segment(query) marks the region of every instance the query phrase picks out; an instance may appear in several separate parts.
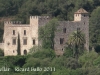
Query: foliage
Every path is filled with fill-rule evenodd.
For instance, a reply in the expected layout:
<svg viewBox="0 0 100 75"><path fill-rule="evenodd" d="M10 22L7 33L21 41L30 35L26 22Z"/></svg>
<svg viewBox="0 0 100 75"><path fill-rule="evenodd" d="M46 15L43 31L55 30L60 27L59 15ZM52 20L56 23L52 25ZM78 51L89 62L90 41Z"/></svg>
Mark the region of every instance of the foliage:
<svg viewBox="0 0 100 75"><path fill-rule="evenodd" d="M35 52L39 51L43 49L41 46L33 46L30 50L28 54L30 54L30 55L34 53Z"/></svg>
<svg viewBox="0 0 100 75"><path fill-rule="evenodd" d="M99 31L100 27L100 17L99 13L100 11L100 7L98 7L91 13L90 24L90 32L91 36L90 34L90 40L91 46L95 48L99 45L100 45L100 39L99 41L100 37L100 29ZM100 48L99 47L99 49L100 49Z"/></svg>
<svg viewBox="0 0 100 75"><path fill-rule="evenodd" d="M79 58L78 59L78 60L72 57L64 57L66 56L54 57L52 60L51 57L42 56L44 55L42 54L47 55L48 53L49 52L40 54L39 53L38 51L32 54L33 55L23 56L14 56L0 57L0 67L5 66L10 68L10 71L9 72L5 72L1 71L0 75L1 75L1 72L4 75L11 75L9 74L16 75L29 75L27 74L32 75L98 75L100 74L99 70L100 72L100 55L93 51L89 53L85 52L84 53L82 56L81 54ZM42 68L47 67L52 67L56 69L52 71L26 71L28 72L24 71L18 72L14 71L15 66L16 67L23 68L32 67L36 68L38 67ZM44 52L46 51L45 49ZM51 54L52 56L52 53Z"/></svg>
<svg viewBox="0 0 100 75"><path fill-rule="evenodd" d="M98 66L100 66L100 56L98 57L93 61L93 65Z"/></svg>
<svg viewBox="0 0 100 75"><path fill-rule="evenodd" d="M91 17L90 24L90 31L91 29L90 34L91 40L90 40L92 45L97 45L95 44L99 43L99 17L98 13L99 11L100 1L98 0L75 0L77 1L71 0L37 0L39 1L35 0L8 0L5 2L4 0L0 0L0 19L1 21L0 22L3 23L1 19L2 19L1 17L9 17L13 16L15 18L11 20L19 20L17 21L21 20L23 24L24 23L29 23L29 19L28 21L30 15L40 15L38 16L45 15L49 15L49 16L58 18L60 20L73 20L73 16L74 12L76 12L79 8L83 8L87 10L90 14L90 19ZM0 41L2 42L3 31L3 27L1 23L0 25Z"/></svg>
<svg viewBox="0 0 100 75"><path fill-rule="evenodd" d="M20 36L18 32L18 36L17 45L17 54L20 55L21 55L20 44Z"/></svg>
<svg viewBox="0 0 100 75"><path fill-rule="evenodd" d="M62 54L66 57L73 57L73 51L70 47L66 47L64 50L64 54Z"/></svg>
<svg viewBox="0 0 100 75"><path fill-rule="evenodd" d="M76 61L76 59L72 57L72 49L66 48L65 47L65 51L64 56L56 57L53 50L49 49L41 49L43 48L38 49L37 47L33 48L32 48L30 52L31 55L25 56L14 56L0 57L0 68L3 66L9 67L12 69L8 72L4 72L2 71L1 70L0 75L38 75L100 75L100 55L95 52L88 52L90 53L84 52ZM32 15L49 15L49 16L58 18L60 20L73 20L73 15L75 11L82 7L88 11L89 11L90 15L90 41L91 47L93 47L99 51L100 49L100 14L99 16L100 9L100 0L61 0L5 0L0 0L0 37L0 41L2 42L3 30L3 23L1 19L2 19L1 17L9 17L13 16L15 17L14 20L20 20L24 23L28 23L29 16ZM49 71L43 72L45 71L39 72L30 72L32 71L26 72L15 72L14 69L16 66L21 68L30 67L46 67L44 66L51 67L55 67L56 70L54 71ZM44 35L42 31L41 32L43 35L41 36L45 43L44 42L44 47L47 48L53 48L53 42L54 34L53 34L52 35L52 41L48 40L48 41L43 38L48 37L50 37L50 32L48 31L52 31L52 33L53 33L51 25L52 26L55 22L53 21L52 23L48 23L47 26L49 28L44 27L42 28L47 30L44 32L48 34L45 37ZM2 56L2 52L0 49L1 52L0 52ZM46 29L50 28L49 30ZM82 47L80 50L82 49L83 51ZM51 44L52 42L52 46ZM38 50L40 51L37 51ZM35 51L37 52L34 52Z"/></svg>
<svg viewBox="0 0 100 75"><path fill-rule="evenodd" d="M69 47L73 49L73 57L78 58L80 56L78 55L82 53L82 49L80 48L83 48L84 50L85 38L85 37L83 33L78 29L76 30L78 31L74 31L69 37L68 43Z"/></svg>
<svg viewBox="0 0 100 75"><path fill-rule="evenodd" d="M42 39L42 47L47 49L48 48L54 49L54 43L55 31L57 30L58 22L56 19L53 19L44 26L39 29L39 37L41 41Z"/></svg>
<svg viewBox="0 0 100 75"><path fill-rule="evenodd" d="M82 66L85 67L89 67L93 66L93 60L97 61L95 60L98 56L98 54L96 52L92 51L90 53L86 52L81 56L80 55L79 60ZM96 63L95 62L95 64L96 64Z"/></svg>
<svg viewBox="0 0 100 75"><path fill-rule="evenodd" d="M40 59L47 58L54 58L55 57L55 53L54 50L50 49L45 49L41 47L34 47L30 50L29 54L36 58L42 58Z"/></svg>
<svg viewBox="0 0 100 75"><path fill-rule="evenodd" d="M4 56L4 52L1 48L0 51L0 56Z"/></svg>
<svg viewBox="0 0 100 75"><path fill-rule="evenodd" d="M4 28L3 22L0 22L0 42L3 42L3 31L4 33L3 26Z"/></svg>

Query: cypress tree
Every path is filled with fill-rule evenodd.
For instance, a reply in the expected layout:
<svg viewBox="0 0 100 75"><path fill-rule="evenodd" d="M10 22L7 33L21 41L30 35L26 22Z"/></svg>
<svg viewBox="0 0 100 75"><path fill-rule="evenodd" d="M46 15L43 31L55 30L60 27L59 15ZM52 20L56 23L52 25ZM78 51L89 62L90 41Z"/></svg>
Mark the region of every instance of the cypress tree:
<svg viewBox="0 0 100 75"><path fill-rule="evenodd" d="M18 32L18 36L17 45L17 55L21 55L20 44L20 36Z"/></svg>

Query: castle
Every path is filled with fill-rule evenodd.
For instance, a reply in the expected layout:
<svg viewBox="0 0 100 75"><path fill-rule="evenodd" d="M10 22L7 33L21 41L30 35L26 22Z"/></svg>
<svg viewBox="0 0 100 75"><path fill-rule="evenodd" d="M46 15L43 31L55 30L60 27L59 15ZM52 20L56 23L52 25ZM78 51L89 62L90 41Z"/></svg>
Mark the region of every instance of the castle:
<svg viewBox="0 0 100 75"><path fill-rule="evenodd" d="M48 16L30 16L30 24L20 24L22 23L18 21L14 22L10 21L5 21L4 24L4 28L3 43L0 44L0 48L4 49L4 55L6 56L13 55L17 55L17 48L18 44L17 39L18 41L18 34L20 37L19 36L20 40L20 45L21 55L24 55L28 53L30 48L33 48L31 47L36 46L40 44L38 38L38 32L39 26L40 28L43 24L44 25L50 21L50 17ZM82 8L81 8L76 12L74 14L74 21L59 21L59 27L58 25L57 29L61 30L57 32L55 34L54 42L55 40L54 48L57 55L62 55L64 51L64 47L66 46L66 43L68 40L69 35L74 31L76 31L78 27L85 35L86 43L85 42L85 47L88 51L89 49L89 16L87 11Z"/></svg>

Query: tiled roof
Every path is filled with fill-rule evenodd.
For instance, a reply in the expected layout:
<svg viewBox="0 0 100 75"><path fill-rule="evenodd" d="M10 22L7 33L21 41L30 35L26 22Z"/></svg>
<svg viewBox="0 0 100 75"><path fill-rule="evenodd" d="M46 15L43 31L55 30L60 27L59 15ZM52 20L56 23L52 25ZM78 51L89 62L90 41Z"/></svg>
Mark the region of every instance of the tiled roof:
<svg viewBox="0 0 100 75"><path fill-rule="evenodd" d="M81 8L76 12L74 13L88 13L85 9Z"/></svg>

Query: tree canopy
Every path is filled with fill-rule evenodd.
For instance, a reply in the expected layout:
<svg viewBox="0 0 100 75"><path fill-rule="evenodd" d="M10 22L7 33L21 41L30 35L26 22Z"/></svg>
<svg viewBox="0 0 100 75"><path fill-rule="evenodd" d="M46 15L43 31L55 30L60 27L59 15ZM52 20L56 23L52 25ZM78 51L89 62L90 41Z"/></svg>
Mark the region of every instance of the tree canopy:
<svg viewBox="0 0 100 75"><path fill-rule="evenodd" d="M92 12L90 20L90 35L91 33L90 38L91 45L93 48L93 45L95 49L96 47L96 46L100 45L100 17L99 13L100 11L100 7L98 7Z"/></svg>
<svg viewBox="0 0 100 75"><path fill-rule="evenodd" d="M73 56L76 58L78 58L79 54L82 53L85 48L84 49L85 40L86 42L85 37L85 36L78 28L76 32L75 30L72 34L71 33L69 37L68 44L69 46L67 47L71 47L73 50ZM83 47L83 51L82 49ZM80 51L80 49L81 49L81 50Z"/></svg>
<svg viewBox="0 0 100 75"><path fill-rule="evenodd" d="M59 25L57 20L55 19L53 19L46 24L46 25L39 28L39 39L42 40L42 47L45 48L49 48L54 49L54 43L55 33L57 29L58 24Z"/></svg>

